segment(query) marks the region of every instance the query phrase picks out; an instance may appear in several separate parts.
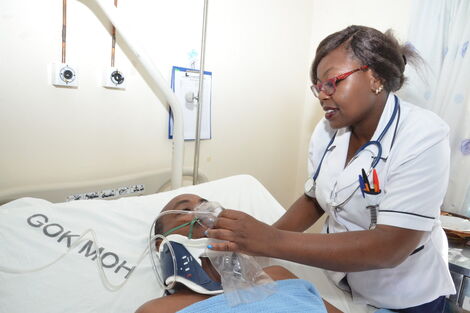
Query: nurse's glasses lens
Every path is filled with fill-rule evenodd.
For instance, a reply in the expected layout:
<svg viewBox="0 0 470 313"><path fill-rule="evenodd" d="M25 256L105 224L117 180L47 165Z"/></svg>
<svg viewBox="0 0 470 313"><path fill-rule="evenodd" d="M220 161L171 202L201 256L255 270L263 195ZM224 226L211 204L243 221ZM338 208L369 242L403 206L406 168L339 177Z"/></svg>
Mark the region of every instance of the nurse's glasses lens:
<svg viewBox="0 0 470 313"><path fill-rule="evenodd" d="M311 89L315 97L319 97L320 92L323 92L325 95L330 96L335 93L335 85L333 81L329 80L324 83L320 83L316 85L312 85L311 88Z"/></svg>

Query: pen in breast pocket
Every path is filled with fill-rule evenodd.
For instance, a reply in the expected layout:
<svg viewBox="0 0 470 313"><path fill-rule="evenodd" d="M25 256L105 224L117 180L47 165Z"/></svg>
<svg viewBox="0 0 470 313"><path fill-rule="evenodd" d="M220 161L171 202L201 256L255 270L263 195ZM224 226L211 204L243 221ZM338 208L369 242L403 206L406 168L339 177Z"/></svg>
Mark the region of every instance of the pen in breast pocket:
<svg viewBox="0 0 470 313"><path fill-rule="evenodd" d="M370 190L370 186L368 178L366 173L364 169L362 169L362 175L364 186L364 190L365 192L369 192Z"/></svg>
<svg viewBox="0 0 470 313"><path fill-rule="evenodd" d="M373 178L374 190L376 193L380 193L380 190L379 181L376 169L374 167L373 172Z"/></svg>
<svg viewBox="0 0 470 313"><path fill-rule="evenodd" d="M359 183L360 189L362 193L363 198L365 198L365 191L364 193L365 187L364 182L362 177L361 175L357 175L359 176Z"/></svg>

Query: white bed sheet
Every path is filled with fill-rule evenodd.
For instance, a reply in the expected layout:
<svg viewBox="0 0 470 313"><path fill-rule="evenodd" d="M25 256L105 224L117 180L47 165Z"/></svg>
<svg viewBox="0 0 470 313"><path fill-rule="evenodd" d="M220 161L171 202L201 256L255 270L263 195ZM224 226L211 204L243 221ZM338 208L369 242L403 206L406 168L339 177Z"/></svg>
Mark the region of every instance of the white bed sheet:
<svg viewBox="0 0 470 313"><path fill-rule="evenodd" d="M107 265L105 272L109 280L116 285L123 282L147 244L148 234L152 221L164 205L174 196L184 193L195 193L207 199L220 202L224 207L242 210L267 223L273 223L286 211L257 180L247 175L239 175L206 183L157 194L113 200L87 200L53 204L44 200L32 198L24 198L13 201L0 207L0 266L23 270L39 267L52 261L65 252L69 243L73 241L87 229L94 229L99 246L103 248L103 263ZM0 273L0 313L32 312L41 313L78 312L123 313L134 312L142 303L159 296L162 292L157 285L148 255L135 270L123 288L115 292L107 290L100 279L88 235L84 241L54 265L38 272L19 274ZM313 281L324 298L344 312L352 313L373 312L372 308L352 303L350 296L337 289L326 277L321 270L280 260L270 261L283 265L302 278Z"/></svg>

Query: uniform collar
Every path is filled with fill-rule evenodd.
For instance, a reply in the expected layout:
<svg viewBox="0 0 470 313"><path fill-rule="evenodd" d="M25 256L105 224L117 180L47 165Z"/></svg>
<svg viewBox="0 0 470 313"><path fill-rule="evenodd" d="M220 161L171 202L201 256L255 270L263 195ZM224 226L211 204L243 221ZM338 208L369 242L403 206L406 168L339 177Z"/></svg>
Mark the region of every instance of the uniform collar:
<svg viewBox="0 0 470 313"><path fill-rule="evenodd" d="M379 137L392 117L395 106L395 96L393 93L389 93L385 106L376 129L373 135L371 140L377 141ZM395 117L389 128L384 136L381 141L382 151L382 159L386 160L388 157L394 136L395 128L398 121L398 116Z"/></svg>
<svg viewBox="0 0 470 313"><path fill-rule="evenodd" d="M358 174L360 174L362 168L368 170L372 161L371 157L377 155L377 149L376 145L371 145L367 147L354 158L352 162L345 167L345 163L351 132L348 128L342 128L337 131L334 141L328 150L331 155L326 161L328 169L328 175L335 178L330 183L337 182L336 190L340 191L347 187L356 186L358 182ZM377 140L392 117L395 104L394 94L390 93L388 97L383 111L376 129L371 139L373 141ZM396 124L398 121L398 116L395 117L389 128L381 140L382 154L379 164L388 158L395 131ZM330 184L330 189L334 186Z"/></svg>
<svg viewBox="0 0 470 313"><path fill-rule="evenodd" d="M395 106L395 96L393 93L389 93L389 94L378 124L370 141L377 141L379 137L392 117ZM395 127L398 122L398 116L395 116L394 120L387 131L383 137L381 141L382 149L382 159L387 159L390 152L390 150L394 136ZM335 138L332 144L328 150L330 151L336 148L336 146L341 146L346 148L346 155L351 133L350 128L346 127L338 130ZM368 147L367 149L372 149Z"/></svg>

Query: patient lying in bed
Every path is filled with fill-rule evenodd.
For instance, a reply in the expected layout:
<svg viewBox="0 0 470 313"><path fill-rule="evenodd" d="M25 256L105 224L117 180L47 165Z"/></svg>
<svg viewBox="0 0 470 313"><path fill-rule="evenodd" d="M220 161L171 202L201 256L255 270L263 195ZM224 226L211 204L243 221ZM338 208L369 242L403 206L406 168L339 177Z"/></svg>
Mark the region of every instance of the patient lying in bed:
<svg viewBox="0 0 470 313"><path fill-rule="evenodd" d="M312 283L297 278L293 273L280 266L271 266L263 269L277 283L277 291L263 300L251 303L246 303L233 307L229 307L223 295L214 296L197 293L182 285L177 284L173 294L149 301L141 306L135 313L186 312L253 312L257 311L264 312L317 312L342 313L326 301L322 300ZM194 194L183 194L174 198L164 207L163 211L170 210L192 210L205 200ZM192 220L192 215L176 215L170 214L160 218L155 227L155 233L163 234L169 230ZM201 258L202 267L212 280L220 282L220 276L207 258ZM192 227L192 239L204 238L204 228L195 222ZM174 230L173 234L188 235L190 225Z"/></svg>

